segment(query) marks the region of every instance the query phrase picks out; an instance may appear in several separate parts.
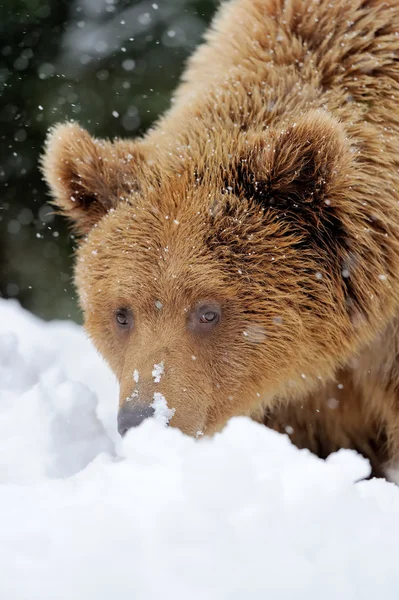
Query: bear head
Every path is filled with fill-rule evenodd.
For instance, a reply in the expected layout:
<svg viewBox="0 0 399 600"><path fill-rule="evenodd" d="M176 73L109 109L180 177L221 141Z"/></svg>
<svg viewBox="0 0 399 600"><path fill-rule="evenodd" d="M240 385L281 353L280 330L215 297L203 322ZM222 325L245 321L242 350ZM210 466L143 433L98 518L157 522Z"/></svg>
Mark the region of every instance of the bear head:
<svg viewBox="0 0 399 600"><path fill-rule="evenodd" d="M80 238L76 260L75 279L88 333L120 381L120 412L139 407L142 415L149 416L159 401L168 403L170 424L192 435L217 431L234 415L250 415L257 419L274 402L308 392L334 373L334 369L352 353L357 330L362 324L363 290L343 274L352 259L353 217L346 204L353 182L354 157L340 122L322 111L310 111L296 120L258 132L242 131L229 136L218 130L196 135L196 140L151 144L151 135L141 141L106 141L94 139L76 124L59 125L50 132L42 166L57 207L68 217Z"/></svg>

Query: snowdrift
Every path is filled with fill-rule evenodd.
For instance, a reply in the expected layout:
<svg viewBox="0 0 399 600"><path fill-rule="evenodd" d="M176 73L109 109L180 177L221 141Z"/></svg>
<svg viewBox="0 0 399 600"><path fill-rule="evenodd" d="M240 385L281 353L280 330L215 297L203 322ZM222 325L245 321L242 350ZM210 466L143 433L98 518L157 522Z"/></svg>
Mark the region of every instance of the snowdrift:
<svg viewBox="0 0 399 600"><path fill-rule="evenodd" d="M399 487L379 480L357 482L370 472L366 461L352 452L342 451L323 461L290 445L290 440L246 419L234 419L218 437L196 441L150 420L121 440L116 435L117 385L79 327L70 323L43 323L12 302L0 301L0 599L5 600L201 600L336 600L399 599Z"/></svg>

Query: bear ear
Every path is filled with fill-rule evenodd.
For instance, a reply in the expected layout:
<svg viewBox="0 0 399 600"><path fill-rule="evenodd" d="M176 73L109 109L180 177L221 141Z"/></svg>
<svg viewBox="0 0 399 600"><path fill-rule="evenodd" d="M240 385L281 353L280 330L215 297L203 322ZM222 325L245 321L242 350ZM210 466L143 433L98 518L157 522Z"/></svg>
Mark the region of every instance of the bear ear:
<svg viewBox="0 0 399 600"><path fill-rule="evenodd" d="M273 130L260 138L249 141L250 151L245 160L240 163L238 178L244 195L259 204L265 209L270 208L282 209L288 214L309 218L309 212L313 210L320 215L322 211L340 197L353 161L353 157L343 128L337 120L325 113L315 110L308 113L281 131Z"/></svg>
<svg viewBox="0 0 399 600"><path fill-rule="evenodd" d="M139 188L135 174L136 162L141 158L133 142L112 142L93 139L88 132L74 123L56 125L49 133L46 142L44 154L41 159L42 172L54 198L54 203L66 217L70 219L77 233L86 234L110 209L115 208L121 200L126 200L130 194Z"/></svg>

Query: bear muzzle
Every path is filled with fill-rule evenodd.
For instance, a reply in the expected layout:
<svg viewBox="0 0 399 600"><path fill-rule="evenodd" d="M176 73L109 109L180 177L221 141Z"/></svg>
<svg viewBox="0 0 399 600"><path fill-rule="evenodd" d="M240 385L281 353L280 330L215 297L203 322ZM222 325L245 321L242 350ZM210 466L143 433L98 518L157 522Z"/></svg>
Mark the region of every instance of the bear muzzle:
<svg viewBox="0 0 399 600"><path fill-rule="evenodd" d="M119 408L117 420L119 434L123 436L131 429L141 424L145 419L153 417L155 412L153 407L143 404L132 404L126 403Z"/></svg>

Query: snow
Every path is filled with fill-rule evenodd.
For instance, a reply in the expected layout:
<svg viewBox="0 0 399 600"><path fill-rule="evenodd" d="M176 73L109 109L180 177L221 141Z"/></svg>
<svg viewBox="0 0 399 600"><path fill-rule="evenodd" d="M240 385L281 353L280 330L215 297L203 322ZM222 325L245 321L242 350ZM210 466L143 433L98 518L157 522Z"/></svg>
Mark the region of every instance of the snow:
<svg viewBox="0 0 399 600"><path fill-rule="evenodd" d="M164 396L159 392L155 392L153 397L154 399L151 405L154 409L154 418L160 423L166 427L173 416L175 412L175 408L168 408L167 402Z"/></svg>
<svg viewBox="0 0 399 600"><path fill-rule="evenodd" d="M17 303L0 299L0 597L5 600L131 600L204 600L292 600L365 600L379 598L393 600L399 598L399 488L382 480L359 481L370 472L366 460L349 451L340 451L325 461L292 446L287 435L279 435L245 418L233 419L220 435L194 440L151 419L121 439L116 434L117 387L114 379L77 325L59 322L44 323L21 309Z"/></svg>
<svg viewBox="0 0 399 600"><path fill-rule="evenodd" d="M155 383L159 383L161 381L161 377L164 373L164 363L162 360L162 362L158 364L154 364L154 367L152 371L152 376L154 380Z"/></svg>

